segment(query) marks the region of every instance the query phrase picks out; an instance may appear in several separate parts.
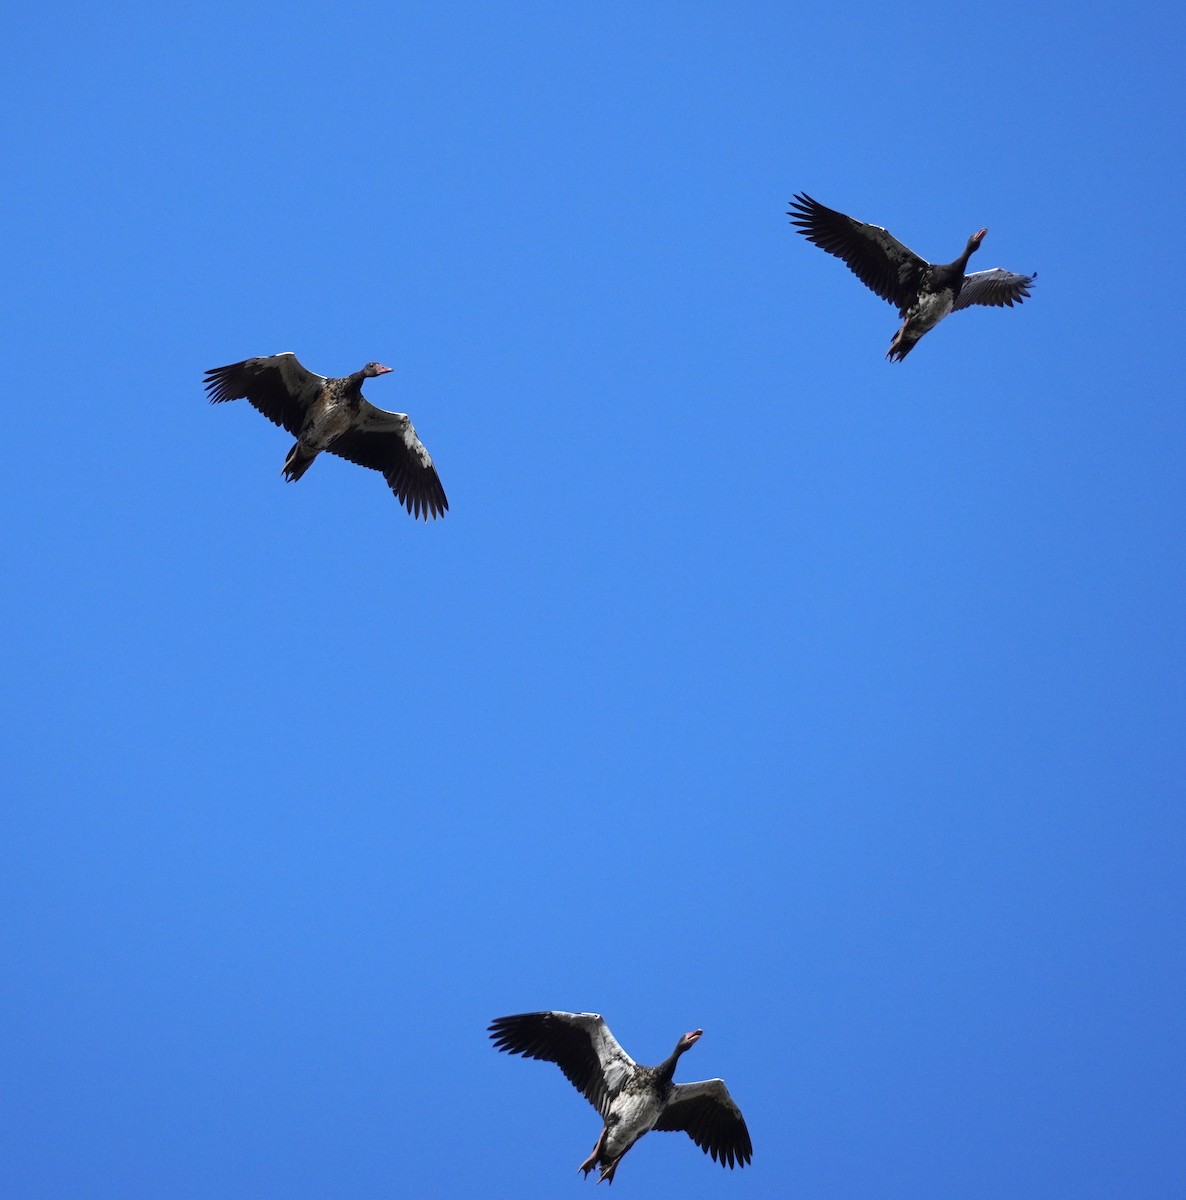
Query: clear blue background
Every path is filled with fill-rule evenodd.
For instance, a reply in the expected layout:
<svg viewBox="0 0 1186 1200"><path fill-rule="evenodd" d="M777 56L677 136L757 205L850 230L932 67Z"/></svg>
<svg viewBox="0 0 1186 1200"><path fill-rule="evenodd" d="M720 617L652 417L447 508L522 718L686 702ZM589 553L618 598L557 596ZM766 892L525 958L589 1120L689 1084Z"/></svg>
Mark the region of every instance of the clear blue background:
<svg viewBox="0 0 1186 1200"><path fill-rule="evenodd" d="M681 1135L651 1135L624 1162L614 1194L698 1197L1180 1198L1186 1191L1186 949L1183 945L1186 418L1181 380L1182 38L1181 6L428 3L271 5L250 1L194 7L23 5L6 32L4 505L0 1192L11 1197L577 1197L599 1119L553 1067L494 1054L483 1030L494 1015L547 1007L600 1011L637 1059L658 1062L686 1028L705 1028L680 1078L725 1077L756 1144L751 1168L724 1173ZM379 359L397 371L367 385L374 403L412 413L453 505L444 522L414 525L375 475L326 457L292 488L279 475L290 439L244 404L210 407L200 385L206 367L288 349L327 375ZM1040 273L1025 306L953 316L898 367L883 361L897 315L788 225L785 202L800 188L944 261L981 225L991 231L974 265Z"/></svg>

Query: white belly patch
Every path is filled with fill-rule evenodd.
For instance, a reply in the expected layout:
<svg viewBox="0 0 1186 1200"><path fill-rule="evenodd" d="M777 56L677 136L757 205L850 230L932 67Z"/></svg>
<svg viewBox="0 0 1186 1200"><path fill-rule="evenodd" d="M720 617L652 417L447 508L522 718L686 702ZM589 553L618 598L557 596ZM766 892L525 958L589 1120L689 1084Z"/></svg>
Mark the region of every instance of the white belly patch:
<svg viewBox="0 0 1186 1200"><path fill-rule="evenodd" d="M659 1106L653 1094L621 1094L612 1104L606 1150L609 1157L613 1157L625 1151L640 1137L653 1128L660 1114Z"/></svg>
<svg viewBox="0 0 1186 1200"><path fill-rule="evenodd" d="M941 292L922 295L908 318L913 328L921 334L931 329L952 311L954 300L951 290L945 289Z"/></svg>

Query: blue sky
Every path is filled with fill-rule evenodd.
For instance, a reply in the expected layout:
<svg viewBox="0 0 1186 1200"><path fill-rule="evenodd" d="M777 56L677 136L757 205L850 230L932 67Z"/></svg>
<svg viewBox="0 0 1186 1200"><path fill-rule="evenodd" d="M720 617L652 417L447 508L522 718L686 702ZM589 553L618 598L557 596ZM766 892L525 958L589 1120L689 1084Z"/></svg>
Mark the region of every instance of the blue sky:
<svg viewBox="0 0 1186 1200"><path fill-rule="evenodd" d="M599 1119L554 1068L494 1054L483 1031L493 1016L544 1007L600 1011L635 1058L658 1062L686 1028L705 1028L680 1078L724 1077L746 1114L756 1150L750 1169L724 1173L681 1135L651 1135L625 1161L613 1188L637 1196L1176 1198L1186 1186L1183 753L1186 427L1180 378L1181 14L1179 7L673 5L271 5L249 2L183 11L27 5L10 20L5 74L7 363L0 862L0 1192L13 1197L576 1197ZM289 439L244 404L210 407L200 385L205 368L285 349L326 375L378 359L396 370L366 386L373 403L410 413L448 489L451 513L430 526L411 522L376 475L325 457L294 487L279 477ZM923 256L947 261L981 225L990 232L974 265L1040 273L1025 306L953 316L898 367L883 361L896 314L788 225L785 202L797 189L890 230Z"/></svg>

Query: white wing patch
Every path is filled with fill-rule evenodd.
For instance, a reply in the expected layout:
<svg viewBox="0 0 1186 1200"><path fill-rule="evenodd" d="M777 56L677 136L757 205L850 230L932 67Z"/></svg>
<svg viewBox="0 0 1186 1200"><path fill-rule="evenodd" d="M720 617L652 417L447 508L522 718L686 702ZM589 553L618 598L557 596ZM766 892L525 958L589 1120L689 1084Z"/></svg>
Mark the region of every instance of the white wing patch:
<svg viewBox="0 0 1186 1200"><path fill-rule="evenodd" d="M328 380L324 377L303 367L293 352L282 352L274 356L281 377L290 393L295 396L302 394L306 389L313 388L320 389Z"/></svg>
<svg viewBox="0 0 1186 1200"><path fill-rule="evenodd" d="M432 466L432 459L425 447L418 437L414 428L409 419L405 416L405 428L403 434L404 442L410 452L417 457L422 467L426 469Z"/></svg>
<svg viewBox="0 0 1186 1200"><path fill-rule="evenodd" d="M407 414L388 411L378 407L363 399L357 428L362 432L371 433L394 433L398 435L405 446L422 468L427 469L432 466L432 460L426 448L420 440Z"/></svg>
<svg viewBox="0 0 1186 1200"><path fill-rule="evenodd" d="M634 1073L636 1064L619 1044L600 1015L586 1013L575 1015L577 1023L583 1026L588 1033L602 1070L608 1095L612 1098Z"/></svg>

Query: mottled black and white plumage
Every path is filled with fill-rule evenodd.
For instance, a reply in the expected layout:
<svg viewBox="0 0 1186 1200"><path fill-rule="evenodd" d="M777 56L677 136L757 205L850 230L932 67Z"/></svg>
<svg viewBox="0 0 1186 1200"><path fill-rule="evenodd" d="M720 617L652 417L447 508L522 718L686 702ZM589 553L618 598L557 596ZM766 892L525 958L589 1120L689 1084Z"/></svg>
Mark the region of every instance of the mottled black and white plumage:
<svg viewBox="0 0 1186 1200"><path fill-rule="evenodd" d="M683 1034L669 1058L654 1068L639 1065L625 1053L599 1014L544 1011L497 1018L488 1028L496 1049L557 1064L569 1080L600 1113L605 1126L589 1157L577 1168L586 1174L599 1167L599 1181L611 1182L621 1157L649 1130L682 1130L721 1166L744 1166L752 1160L752 1144L743 1116L721 1079L676 1085L672 1080L678 1058L703 1035L699 1029Z"/></svg>
<svg viewBox="0 0 1186 1200"><path fill-rule="evenodd" d="M828 208L802 192L793 197L789 214L793 223L811 242L844 261L858 278L873 292L896 307L903 321L886 354L891 360L901 361L924 334L950 313L973 305L1011 306L1026 299L1037 275L1019 275L999 268L966 274L967 262L988 232L983 228L970 237L963 253L950 264L931 264L914 253L881 227L867 224Z"/></svg>
<svg viewBox="0 0 1186 1200"><path fill-rule="evenodd" d="M212 403L245 398L266 417L298 438L286 460L282 471L287 481L299 480L319 452L326 450L358 465L379 471L412 517L441 517L448 508L447 498L430 457L406 414L390 412L373 406L360 393L363 380L391 372L391 368L373 362L348 377L326 378L305 369L291 352L247 360L207 371L204 384Z"/></svg>

